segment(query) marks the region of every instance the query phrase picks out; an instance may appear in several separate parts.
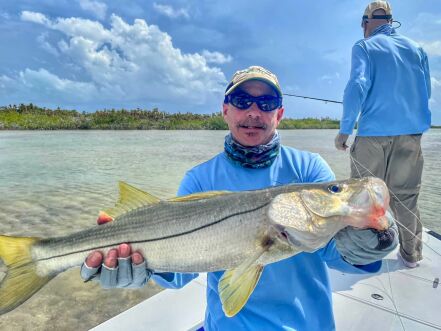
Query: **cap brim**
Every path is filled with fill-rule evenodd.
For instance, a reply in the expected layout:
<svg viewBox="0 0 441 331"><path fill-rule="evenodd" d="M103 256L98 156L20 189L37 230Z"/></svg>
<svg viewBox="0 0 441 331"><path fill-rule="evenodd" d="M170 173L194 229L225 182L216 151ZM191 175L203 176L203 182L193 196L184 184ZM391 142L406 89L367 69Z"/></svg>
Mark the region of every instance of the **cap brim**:
<svg viewBox="0 0 441 331"><path fill-rule="evenodd" d="M282 95L282 93L279 87L272 82L272 81L262 77L247 77L246 79L239 81L234 84L229 88L226 90L225 95L229 95L230 94L238 87L245 82L253 80L256 80L261 81L265 83L271 87L278 95L280 98Z"/></svg>

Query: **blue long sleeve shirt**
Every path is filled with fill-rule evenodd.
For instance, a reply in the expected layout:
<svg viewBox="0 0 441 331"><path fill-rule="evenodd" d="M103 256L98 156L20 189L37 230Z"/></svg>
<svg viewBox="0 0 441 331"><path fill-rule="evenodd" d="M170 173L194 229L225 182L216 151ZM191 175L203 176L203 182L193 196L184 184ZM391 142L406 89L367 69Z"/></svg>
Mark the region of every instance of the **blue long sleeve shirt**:
<svg viewBox="0 0 441 331"><path fill-rule="evenodd" d="M213 272L207 274L207 306L204 330L272 330L327 331L335 329L332 307L332 296L327 267L335 268L344 272L357 273L369 271L377 271L381 266L381 261L365 266L365 270L352 266L342 259L335 246L335 241L331 240L326 246L313 253L301 253L287 259L265 266L263 273L248 301L238 314L230 318L223 313L218 291L218 282L224 272ZM328 165L319 155L282 146L279 154L271 166L263 169L248 169L234 164L222 153L187 172L179 188L178 195L184 195L203 191L222 190L236 191L260 189L271 186L295 183L321 182L335 180L334 175ZM153 279L160 285L167 288L180 288L196 277L198 274L169 274L154 275Z"/></svg>
<svg viewBox="0 0 441 331"><path fill-rule="evenodd" d="M428 61L427 56L423 49L410 39L396 33L389 23L377 28L370 37L359 41L352 47L352 54L350 78L344 91L343 106L343 114L340 125L340 133L351 135L359 113L357 136L391 136L409 134L420 134L430 128L431 122L431 115L428 104L431 94L431 86Z"/></svg>

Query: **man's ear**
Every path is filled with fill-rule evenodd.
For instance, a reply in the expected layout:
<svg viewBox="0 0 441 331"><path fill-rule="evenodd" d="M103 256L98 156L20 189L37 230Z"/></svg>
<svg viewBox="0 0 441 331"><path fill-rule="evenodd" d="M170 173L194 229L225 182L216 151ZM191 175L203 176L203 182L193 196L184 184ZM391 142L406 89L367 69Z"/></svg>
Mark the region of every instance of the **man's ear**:
<svg viewBox="0 0 441 331"><path fill-rule="evenodd" d="M228 104L224 103L223 104L223 108L222 106L223 110L223 116L225 117L227 115L228 109Z"/></svg>
<svg viewBox="0 0 441 331"><path fill-rule="evenodd" d="M284 108L283 106L278 109L277 110L277 120L279 124L281 120L282 120L284 112Z"/></svg>

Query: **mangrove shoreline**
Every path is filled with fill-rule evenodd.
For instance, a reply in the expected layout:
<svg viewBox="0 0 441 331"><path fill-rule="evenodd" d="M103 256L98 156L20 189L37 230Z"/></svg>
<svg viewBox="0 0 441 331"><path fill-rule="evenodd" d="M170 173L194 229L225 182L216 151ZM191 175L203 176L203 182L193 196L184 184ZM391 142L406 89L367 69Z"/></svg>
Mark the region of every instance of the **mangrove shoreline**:
<svg viewBox="0 0 441 331"><path fill-rule="evenodd" d="M228 128L220 112L209 114L177 113L169 113L163 112L156 108L149 110L135 109L131 110L121 109L108 109L91 112L79 112L75 110L66 110L58 108L53 110L36 106L32 104L11 105L0 107L0 130L227 130ZM285 118L280 122L279 129L339 129L339 120L328 118L313 118L295 119Z"/></svg>

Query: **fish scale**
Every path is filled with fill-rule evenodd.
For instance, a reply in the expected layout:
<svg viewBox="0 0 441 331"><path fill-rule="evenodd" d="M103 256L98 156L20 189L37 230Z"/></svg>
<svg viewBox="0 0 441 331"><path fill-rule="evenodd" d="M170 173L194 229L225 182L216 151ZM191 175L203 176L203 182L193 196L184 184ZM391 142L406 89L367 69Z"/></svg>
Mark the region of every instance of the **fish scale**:
<svg viewBox="0 0 441 331"><path fill-rule="evenodd" d="M22 303L57 274L69 268L81 265L90 252L97 250L106 251L128 241L134 250L139 250L145 257L148 268L158 272L208 272L226 270L219 283L220 295L225 313L229 316L236 314L246 302L257 283L265 265L294 255L303 251L313 251L325 245L339 230L348 225L383 229L390 223L382 213L388 208L389 197L386 185L376 177L302 185L294 184L253 191L235 192L206 192L163 201L125 183L120 183L120 197L116 205L100 215L108 223L62 237L42 239L0 236L0 257L5 263L8 269L6 276L0 284L0 314L9 311Z"/></svg>

